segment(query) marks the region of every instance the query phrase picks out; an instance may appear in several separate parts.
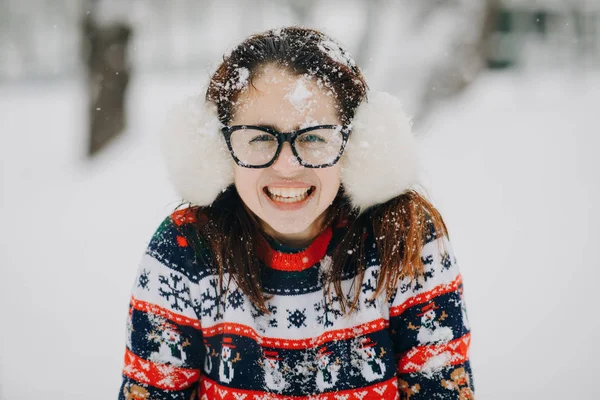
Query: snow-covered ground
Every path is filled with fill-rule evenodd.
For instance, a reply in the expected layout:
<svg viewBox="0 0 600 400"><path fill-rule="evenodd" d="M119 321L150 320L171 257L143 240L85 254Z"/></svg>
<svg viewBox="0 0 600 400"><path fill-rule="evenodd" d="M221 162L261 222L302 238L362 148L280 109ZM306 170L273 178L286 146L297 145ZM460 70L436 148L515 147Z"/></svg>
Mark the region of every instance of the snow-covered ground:
<svg viewBox="0 0 600 400"><path fill-rule="evenodd" d="M600 100L600 74L528 73L487 74L459 98L437 110L427 126L419 130L426 170L424 183L447 222L456 255L464 275L466 299L473 332L472 357L478 399L597 399L600 392L594 379L600 374L599 294L600 264L596 249L599 242L600 162L595 154L600 146L598 115ZM127 304L137 265L148 239L160 222L178 203L178 198L168 183L157 146L157 133L169 106L190 94L199 92L206 73L191 77L146 75L135 79L130 89L130 130L93 161L84 159L85 103L81 85L74 81L20 83L0 87L0 222L0 400L35 399L116 399L124 348Z"/></svg>

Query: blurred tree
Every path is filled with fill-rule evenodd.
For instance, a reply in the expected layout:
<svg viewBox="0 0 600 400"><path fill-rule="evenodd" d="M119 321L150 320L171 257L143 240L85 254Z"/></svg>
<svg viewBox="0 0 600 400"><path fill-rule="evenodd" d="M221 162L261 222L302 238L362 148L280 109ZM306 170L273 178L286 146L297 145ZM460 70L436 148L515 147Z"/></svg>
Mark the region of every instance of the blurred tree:
<svg viewBox="0 0 600 400"><path fill-rule="evenodd" d="M447 7L456 8L453 13L456 17L454 24L455 28L444 57L439 64L433 67L425 84L417 114L414 119L417 122L423 120L437 103L442 100L453 96L464 90L486 66L489 38L496 28L498 12L500 5L500 0L426 0L419 3L423 8L421 15L426 18L437 11L431 4L447 3Z"/></svg>
<svg viewBox="0 0 600 400"><path fill-rule="evenodd" d="M102 0L93 0L87 3L88 7L84 7L83 29L85 64L87 72L89 111L88 155L92 156L105 146L110 140L122 133L126 126L125 98L130 72L130 68L127 56L127 50L132 31L127 21L108 18L99 12Z"/></svg>

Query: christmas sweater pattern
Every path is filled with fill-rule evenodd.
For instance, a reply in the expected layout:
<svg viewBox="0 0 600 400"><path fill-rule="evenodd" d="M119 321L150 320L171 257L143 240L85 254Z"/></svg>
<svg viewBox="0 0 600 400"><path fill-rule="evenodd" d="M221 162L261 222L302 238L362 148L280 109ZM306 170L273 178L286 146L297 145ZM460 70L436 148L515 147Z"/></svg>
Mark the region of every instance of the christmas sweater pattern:
<svg viewBox="0 0 600 400"><path fill-rule="evenodd" d="M456 399L465 400L474 398L472 374L469 361L470 330L466 312L462 280L448 236L436 237L432 226L420 254L426 271L419 279L404 279L399 282L389 301L385 301L385 293L372 300L379 277L379 264L374 239L367 235L367 265L361 285L358 310L350 316L344 316L335 293L325 293L324 274L331 265L331 255L345 227L328 228L302 252L266 242L257 255L265 267L262 274L263 290L273 297L266 302L269 314L257 309L234 283L220 296L218 273L210 266L201 265L190 244L193 213L180 210L165 219L154 234L141 260L132 293L127 320L125 363L119 399L283 400ZM352 293L353 273L345 270L342 285L345 293Z"/></svg>

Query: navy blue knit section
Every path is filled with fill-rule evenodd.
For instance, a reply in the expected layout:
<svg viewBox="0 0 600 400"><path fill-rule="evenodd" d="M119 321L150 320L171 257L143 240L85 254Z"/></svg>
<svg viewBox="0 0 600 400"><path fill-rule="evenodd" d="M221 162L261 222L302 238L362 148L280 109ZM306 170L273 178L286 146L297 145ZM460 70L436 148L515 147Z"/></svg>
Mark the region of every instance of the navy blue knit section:
<svg viewBox="0 0 600 400"><path fill-rule="evenodd" d="M390 328L395 339L394 348L395 353L398 354L407 350L416 343L420 342L417 340L418 330L422 326L421 315L423 311L423 307L434 304L436 308L434 311L439 322L440 326L450 328L453 334L453 339L457 339L463 336L469 332L463 323L461 305L462 304L459 292L461 284L459 290L442 295L434 298L432 302L428 302L416 305L405 310L400 316L390 317Z"/></svg>
<svg viewBox="0 0 600 400"><path fill-rule="evenodd" d="M222 354L222 345L224 337L231 338L233 342L229 345L234 347L230 349L231 353L231 359L235 359L238 354L241 360L232 362L235 371L233 381L228 385L231 387L246 389L251 388L255 390L265 390L261 382L262 372L262 368L257 361L262 359L262 351L260 345L254 340L245 336L225 335L216 335L218 336L205 337L208 357L210 357L210 372L206 369L207 363L203 363L202 372L203 375L222 385L227 386L219 377L219 371Z"/></svg>
<svg viewBox="0 0 600 400"><path fill-rule="evenodd" d="M185 275L192 283L197 283L204 277L211 273L207 268L201 268L198 263L193 247L189 245L185 246L180 246L177 238L180 237L188 239L189 235L184 235L171 219L171 217L166 217L158 228L151 239L146 252L151 256L155 258L166 266Z"/></svg>
<svg viewBox="0 0 600 400"><path fill-rule="evenodd" d="M322 290L322 287L319 281L319 274L320 262L311 267L301 271L282 271L269 268L265 266L262 271L262 288L265 293L276 295L296 295L314 292Z"/></svg>
<svg viewBox="0 0 600 400"><path fill-rule="evenodd" d="M445 367L441 370L430 374L416 373L402 374L398 376L398 380L401 399L422 400L428 400L432 399L447 400L470 399L475 389L470 361L454 366ZM407 396L406 391L414 392Z"/></svg>
<svg viewBox="0 0 600 400"><path fill-rule="evenodd" d="M159 352L160 342L160 335L165 334L163 329L161 329L161 323L167 322L173 325L173 321L162 319L153 314L133 309L131 317L134 328L131 333L131 351L138 356L146 360L153 360L153 353ZM178 367L194 369L204 361L204 348L202 345L202 333L197 329L190 326L177 325L177 330L181 337L180 343L186 342L191 343L185 347L187 358L183 364ZM154 317L154 322L149 319Z"/></svg>
<svg viewBox="0 0 600 400"><path fill-rule="evenodd" d="M232 381L228 383L219 382L225 386L246 390L264 391L266 386L264 368L256 361L263 359L261 351L276 352L279 359L278 369L285 372L287 387L278 393L290 396L306 396L320 393L315 383L315 376L319 361L319 350L327 353L331 352L328 364L339 362L341 366L335 387L336 391L358 388L375 384L392 378L396 373L396 366L394 354L383 349L391 349L392 343L386 329L363 336L374 344L373 349L384 367L377 363L373 368L381 368L382 375L378 379L367 381L361 373L362 365L358 363L361 357L357 352L360 343L357 338L333 341L312 349L283 349L266 347L262 348L255 340L244 336L230 335L224 335L232 340L231 358L235 358L239 355L240 360L235 362L235 373ZM223 335L217 335L206 339L211 349L220 355ZM219 381L219 356L215 356L212 361L213 367L210 372L202 372L212 380ZM309 372L303 374L302 369Z"/></svg>

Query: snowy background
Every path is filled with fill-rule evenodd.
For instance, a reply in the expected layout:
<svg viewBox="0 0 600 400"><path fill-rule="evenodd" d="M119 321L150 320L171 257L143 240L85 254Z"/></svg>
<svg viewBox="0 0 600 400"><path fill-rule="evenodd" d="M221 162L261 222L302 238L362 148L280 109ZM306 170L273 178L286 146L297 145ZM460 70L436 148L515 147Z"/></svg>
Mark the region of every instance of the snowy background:
<svg viewBox="0 0 600 400"><path fill-rule="evenodd" d="M467 305L473 332L471 355L477 399L599 399L600 389L595 381L600 375L599 281L600 161L597 155L600 144L600 23L588 24L582 37L573 14L581 8L562 9L550 0L542 7L554 16L543 39L518 30L493 39L508 48L504 55L513 61L508 69L484 69L470 77L468 86L432 106L422 100L432 90L430 77L450 62L456 51L447 38L468 16L468 1L451 2L464 8L438 7L424 17L406 2L373 1L374 7L359 1L311 1L307 12L292 1L258 1L249 6L230 1L129 2L126 9L109 3L103 19L126 18L135 27L130 53L134 70L127 95L128 130L92 159L86 157L87 95L77 42L78 2L18 1L1 0L0 5L0 290L0 399L108 399L117 397L125 343L125 322L130 291L141 254L158 224L180 201L167 181L156 137L170 106L191 94L198 94L221 54L250 32L297 22L326 30L358 55L372 89L390 90L401 97L413 115L427 115L415 126L424 159L423 183L446 221L464 279ZM527 10L528 1L505 2L507 9ZM599 16L594 2L579 2L589 15Z"/></svg>

